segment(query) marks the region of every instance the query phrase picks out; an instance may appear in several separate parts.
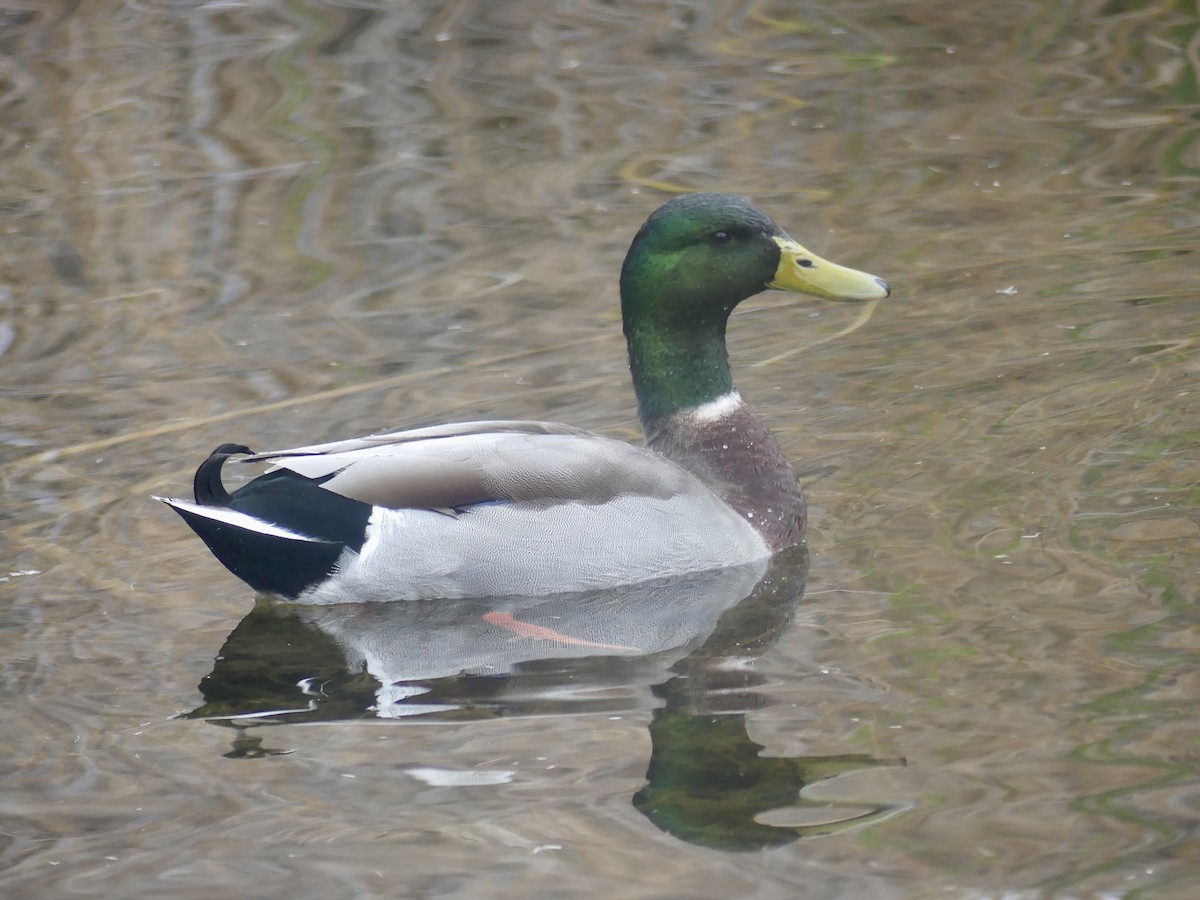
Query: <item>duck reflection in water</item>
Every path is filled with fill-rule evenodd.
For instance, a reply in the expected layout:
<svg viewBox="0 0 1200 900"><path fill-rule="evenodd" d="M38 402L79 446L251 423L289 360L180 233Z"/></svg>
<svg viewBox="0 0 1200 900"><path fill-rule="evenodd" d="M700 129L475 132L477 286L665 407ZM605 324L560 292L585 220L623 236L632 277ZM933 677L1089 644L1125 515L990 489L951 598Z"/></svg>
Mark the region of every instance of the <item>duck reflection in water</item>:
<svg viewBox="0 0 1200 900"><path fill-rule="evenodd" d="M262 600L229 636L211 672L199 684L205 703L185 716L236 727L235 750L246 745L248 733L274 723L379 718L459 721L500 717L629 712L651 708L652 749L645 786L634 795L633 805L658 827L690 843L726 850L754 850L876 822L897 811L889 803L820 805L821 820L792 825L763 824L758 817L774 809L809 811L800 793L805 786L855 769L904 763L858 755L786 758L759 756L762 747L748 736L745 713L768 703L755 689L763 680L746 661L760 656L785 631L803 594L808 559L802 546L757 564L588 593L533 598L299 606ZM284 752L264 750L255 742L256 753L228 755L255 759Z"/></svg>

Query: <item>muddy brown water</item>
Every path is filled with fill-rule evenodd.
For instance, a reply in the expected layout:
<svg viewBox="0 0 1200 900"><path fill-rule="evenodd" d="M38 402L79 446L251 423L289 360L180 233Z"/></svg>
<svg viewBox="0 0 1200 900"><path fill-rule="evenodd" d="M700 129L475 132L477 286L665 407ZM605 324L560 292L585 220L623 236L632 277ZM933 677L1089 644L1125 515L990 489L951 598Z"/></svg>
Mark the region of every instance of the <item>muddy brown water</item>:
<svg viewBox="0 0 1200 900"><path fill-rule="evenodd" d="M7 896L803 897L1193 897L1200 889L1197 625L1200 441L1196 242L1200 220L1200 34L1194 2L562 2L10 2L0 9L0 467L4 489L0 612L0 892ZM776 570L740 605L700 603L736 581L603 599L607 622L633 620L606 643L649 651L550 659L503 642L498 661L466 656L460 625L482 611L354 611L336 622L255 601L150 494L185 494L195 463L225 439L267 448L409 425L478 417L550 418L637 440L616 304L616 274L629 237L653 206L678 190L725 190L749 195L815 251L890 279L895 293L873 311L768 293L745 305L730 328L737 384L777 431L811 495L809 558ZM580 607L541 608L552 623Z"/></svg>

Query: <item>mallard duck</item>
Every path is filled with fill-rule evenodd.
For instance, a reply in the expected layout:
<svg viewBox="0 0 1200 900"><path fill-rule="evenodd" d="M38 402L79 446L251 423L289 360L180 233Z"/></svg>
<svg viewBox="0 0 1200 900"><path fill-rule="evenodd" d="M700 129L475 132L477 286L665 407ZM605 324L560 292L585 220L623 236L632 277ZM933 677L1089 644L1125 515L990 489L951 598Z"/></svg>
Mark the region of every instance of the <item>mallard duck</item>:
<svg viewBox="0 0 1200 900"><path fill-rule="evenodd" d="M703 193L675 197L651 214L632 241L620 275L622 319L645 444L642 448L565 425L530 421L482 421L429 427L265 453L223 443L199 466L194 479L195 502L159 497L179 513L226 568L258 592L301 603L535 595L592 590L763 560L805 540L806 504L792 469L766 425L742 400L730 377L725 338L728 317L740 302L771 287L841 301L882 299L891 292L884 280L828 262L800 246L749 201L725 194ZM225 463L270 463L270 470L230 494L221 481Z"/></svg>

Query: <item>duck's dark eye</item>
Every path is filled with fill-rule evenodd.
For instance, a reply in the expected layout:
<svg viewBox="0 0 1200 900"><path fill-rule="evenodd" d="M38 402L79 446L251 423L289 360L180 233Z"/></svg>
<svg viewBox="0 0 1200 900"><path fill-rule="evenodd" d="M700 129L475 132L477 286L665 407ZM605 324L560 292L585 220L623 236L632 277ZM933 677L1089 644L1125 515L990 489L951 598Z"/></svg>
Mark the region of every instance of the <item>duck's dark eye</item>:
<svg viewBox="0 0 1200 900"><path fill-rule="evenodd" d="M716 245L721 245L728 244L733 238L732 234L726 231L720 230L711 234L709 239L711 244Z"/></svg>
<svg viewBox="0 0 1200 900"><path fill-rule="evenodd" d="M809 268L813 267L814 263L811 259L803 258L797 259L797 265L804 268Z"/></svg>

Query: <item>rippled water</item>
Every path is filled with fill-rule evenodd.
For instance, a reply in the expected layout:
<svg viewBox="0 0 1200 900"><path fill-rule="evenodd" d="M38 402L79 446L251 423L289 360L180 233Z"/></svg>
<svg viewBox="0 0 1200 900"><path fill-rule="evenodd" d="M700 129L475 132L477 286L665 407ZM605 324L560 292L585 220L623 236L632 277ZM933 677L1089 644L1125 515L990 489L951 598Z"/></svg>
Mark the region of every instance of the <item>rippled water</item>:
<svg viewBox="0 0 1200 900"><path fill-rule="evenodd" d="M1197 581L1200 484L1195 242L1200 219L1200 31L1194 2L509 3L360 0L52 3L12 0L0 7L0 447L5 496L0 621L0 891L9 896L260 896L985 897L1194 896L1200 889ZM730 334L739 387L775 427L810 491L810 559L773 572L747 598L688 606L684 590L603 600L667 637L651 648L617 628L611 653L559 659L466 660L452 613L358 611L335 623L254 600L149 493L186 493L194 464L223 439L263 448L448 419L545 416L636 440L614 279L632 231L669 192L693 188L748 193L813 250L889 278L896 292L864 322L856 309L766 294L737 315ZM415 689L385 653L414 632L449 647Z"/></svg>

